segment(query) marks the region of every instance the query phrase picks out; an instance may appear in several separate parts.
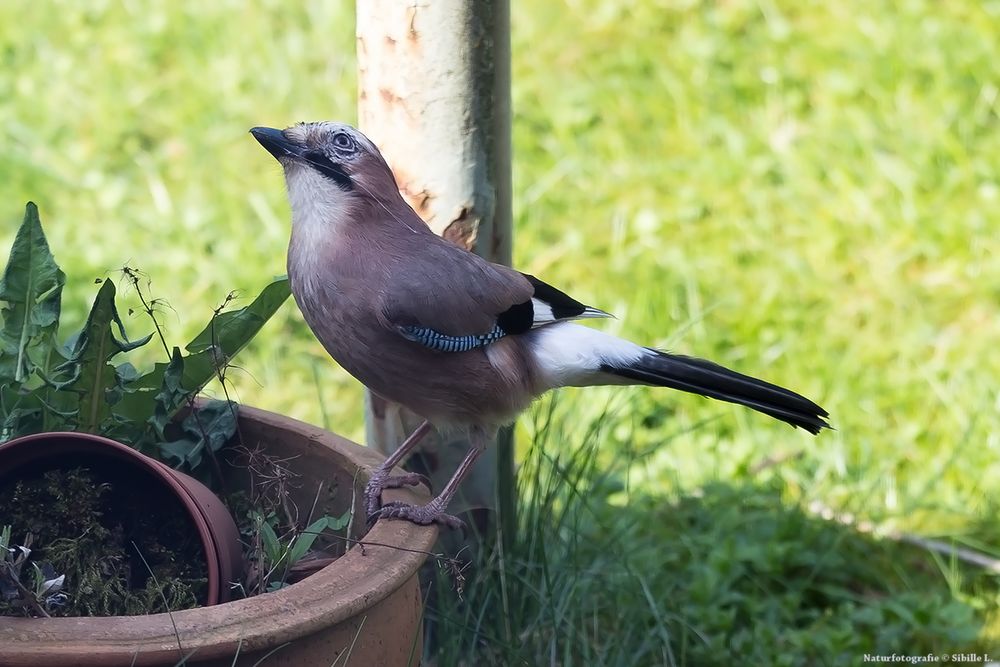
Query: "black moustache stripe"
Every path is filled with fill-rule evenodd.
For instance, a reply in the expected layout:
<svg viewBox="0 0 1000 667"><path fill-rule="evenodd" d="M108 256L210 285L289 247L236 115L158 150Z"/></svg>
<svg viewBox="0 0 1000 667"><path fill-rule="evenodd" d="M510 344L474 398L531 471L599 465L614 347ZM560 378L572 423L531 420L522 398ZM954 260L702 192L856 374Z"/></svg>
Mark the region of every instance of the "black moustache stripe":
<svg viewBox="0 0 1000 667"><path fill-rule="evenodd" d="M345 190L353 189L353 183L349 175L345 172L341 166L330 161L328 157L322 153L314 151L310 151L303 154L303 158L311 167L324 176L332 180L340 187Z"/></svg>

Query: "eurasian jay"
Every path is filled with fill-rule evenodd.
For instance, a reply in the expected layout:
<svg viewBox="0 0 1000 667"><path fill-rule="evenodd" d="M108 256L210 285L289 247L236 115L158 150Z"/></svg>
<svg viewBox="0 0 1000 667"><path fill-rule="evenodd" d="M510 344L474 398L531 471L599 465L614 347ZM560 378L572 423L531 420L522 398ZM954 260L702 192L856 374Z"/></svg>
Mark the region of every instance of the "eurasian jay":
<svg viewBox="0 0 1000 667"><path fill-rule="evenodd" d="M554 387L641 384L672 388L746 406L814 434L828 427L826 410L799 394L705 360L657 351L573 322L578 319L608 317L607 313L582 303L533 276L488 261L435 235L401 196L395 178L376 146L357 129L337 122L301 123L283 130L257 127L250 132L283 166L293 221L286 265L292 293L309 327L334 359L375 394L404 406L427 420L375 471L366 488L368 519L399 518L422 524L462 525L445 511L463 478L501 425L512 422L535 398ZM471 448L447 485L425 506L380 502L382 489L420 482L420 475L390 476L390 472L433 426L468 429Z"/></svg>

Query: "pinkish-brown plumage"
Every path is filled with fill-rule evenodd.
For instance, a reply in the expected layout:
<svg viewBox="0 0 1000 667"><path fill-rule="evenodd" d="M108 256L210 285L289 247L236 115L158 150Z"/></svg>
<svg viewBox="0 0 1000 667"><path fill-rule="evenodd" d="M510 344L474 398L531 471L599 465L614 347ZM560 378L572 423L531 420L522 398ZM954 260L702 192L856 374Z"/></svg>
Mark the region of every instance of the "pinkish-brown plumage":
<svg viewBox="0 0 1000 667"><path fill-rule="evenodd" d="M410 324L431 327L446 333L485 332L492 328L497 314L530 297L530 288L521 276L490 264L443 241L427 230L421 253L413 254L413 238L396 233L380 235L377 247L373 247L365 229L348 227L337 234L337 242L305 243L308 236L293 229L288 258L288 273L295 298L307 322L331 356L364 385L382 397L401 404L437 424L477 425L488 428L511 421L539 391L528 359L517 339L501 339L491 346L454 354L433 350L401 337L395 326ZM455 290L441 273L450 249L488 265L480 270L479 278Z"/></svg>

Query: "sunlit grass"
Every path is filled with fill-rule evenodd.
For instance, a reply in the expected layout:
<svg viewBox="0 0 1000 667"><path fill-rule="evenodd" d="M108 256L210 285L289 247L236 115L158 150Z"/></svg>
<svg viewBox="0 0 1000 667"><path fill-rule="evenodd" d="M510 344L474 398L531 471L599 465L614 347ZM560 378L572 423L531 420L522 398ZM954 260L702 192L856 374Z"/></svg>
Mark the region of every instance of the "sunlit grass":
<svg viewBox="0 0 1000 667"><path fill-rule="evenodd" d="M431 583L427 617L429 642L438 665L462 664L471 656L488 665L594 664L603 665L853 665L862 663L864 654L887 655L901 650L910 655L952 653L957 645L982 654L992 643L981 635L982 607L960 589L988 584L989 578L908 544L878 538L787 502L781 481L764 465L734 478L699 485L665 482L654 489L630 479L630 471L642 463L643 453L624 449L613 459L601 455L610 427L622 428L620 400L603 411L581 415L576 403L546 400L524 420L531 439L519 475L520 512L518 540L475 561L460 598L454 590L454 576L447 572ZM667 435L668 444L682 444L687 434Z"/></svg>
<svg viewBox="0 0 1000 667"><path fill-rule="evenodd" d="M836 430L816 439L737 408L647 389L566 391L562 398L584 416L614 397L627 406L603 432L600 457L642 452L622 474L646 494L681 497L703 487L773 484L789 509L818 501L890 528L953 538L1000 558L996 481L1000 476L1000 219L999 2L661 2L578 0L515 4L513 16L516 264L620 318L605 328L647 344L705 356L800 390L830 409ZM153 295L167 298L174 311L163 312L169 335L184 341L232 288L252 294L283 269L288 215L278 166L245 134L249 126L356 116L352 3L111 3L10 1L0 4L0 221L0 239L6 247L28 198L37 201L53 248L73 282L64 297L75 321L81 321L94 291L93 280L127 263L149 273ZM290 303L238 362L245 372L232 374L241 400L319 423L322 397L332 429L361 438L360 389L329 361ZM945 563L927 580L948 582L953 597L975 609L991 642L1000 643L996 579L975 579ZM749 472L769 456L783 461L755 477ZM136 335L149 329L138 314L130 319ZM649 530L648 538L668 550L665 534Z"/></svg>

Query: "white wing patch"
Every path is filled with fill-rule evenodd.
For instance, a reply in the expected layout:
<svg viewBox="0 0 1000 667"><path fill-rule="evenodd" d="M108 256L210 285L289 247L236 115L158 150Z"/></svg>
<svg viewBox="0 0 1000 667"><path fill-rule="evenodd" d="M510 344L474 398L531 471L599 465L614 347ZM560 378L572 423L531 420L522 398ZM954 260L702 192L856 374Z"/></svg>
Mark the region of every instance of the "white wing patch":
<svg viewBox="0 0 1000 667"><path fill-rule="evenodd" d="M532 298L533 318L532 329L545 324L557 321L557 319L554 315L552 310L551 305L537 298Z"/></svg>

